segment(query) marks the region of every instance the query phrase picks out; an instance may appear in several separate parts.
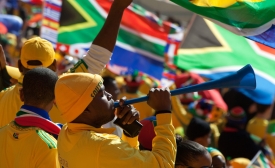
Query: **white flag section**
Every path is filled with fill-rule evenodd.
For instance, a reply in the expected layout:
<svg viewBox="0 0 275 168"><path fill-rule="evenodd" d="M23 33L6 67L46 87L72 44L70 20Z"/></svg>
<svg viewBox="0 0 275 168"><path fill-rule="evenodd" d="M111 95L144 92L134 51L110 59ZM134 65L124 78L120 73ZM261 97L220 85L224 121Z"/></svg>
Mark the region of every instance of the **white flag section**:
<svg viewBox="0 0 275 168"><path fill-rule="evenodd" d="M55 49L56 47L57 40L58 34L58 32L60 17L61 14L62 0L46 0L44 3L43 12L43 16L41 29L40 34L41 38L42 38L49 40L53 45Z"/></svg>

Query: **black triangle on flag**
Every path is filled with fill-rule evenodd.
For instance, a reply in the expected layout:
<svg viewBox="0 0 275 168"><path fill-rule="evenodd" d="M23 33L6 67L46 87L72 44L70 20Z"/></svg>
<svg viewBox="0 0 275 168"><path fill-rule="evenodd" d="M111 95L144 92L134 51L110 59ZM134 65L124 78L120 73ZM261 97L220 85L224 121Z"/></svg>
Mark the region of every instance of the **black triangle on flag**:
<svg viewBox="0 0 275 168"><path fill-rule="evenodd" d="M222 47L222 45L218 40L203 18L199 16L197 16L194 21L194 22L186 36L180 48L183 49L198 49L210 47Z"/></svg>
<svg viewBox="0 0 275 168"><path fill-rule="evenodd" d="M74 8L68 0L63 0L62 5L61 15L60 20L60 27L65 26L70 26L74 24L83 23L87 22L87 20L77 11L75 7Z"/></svg>

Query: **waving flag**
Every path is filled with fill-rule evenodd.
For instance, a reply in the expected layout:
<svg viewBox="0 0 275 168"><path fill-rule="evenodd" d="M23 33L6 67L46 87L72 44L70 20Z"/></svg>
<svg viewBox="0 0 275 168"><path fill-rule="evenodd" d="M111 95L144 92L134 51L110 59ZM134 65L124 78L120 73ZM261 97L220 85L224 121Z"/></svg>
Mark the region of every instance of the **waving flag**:
<svg viewBox="0 0 275 168"><path fill-rule="evenodd" d="M136 4L132 4L124 13L116 45L109 67L116 70L116 72L124 73L124 71L131 71L138 70L158 79L162 79L163 65L165 60L169 60L173 63L173 57L177 50L183 34L181 29L170 23L164 22L151 13ZM69 52L72 55L82 56L89 48L92 42L102 27L109 12L112 1L106 0L97 0L83 1L68 0L63 1L58 40L57 49Z"/></svg>
<svg viewBox="0 0 275 168"><path fill-rule="evenodd" d="M234 33L238 35L245 36L255 41L262 43L271 47L275 48L275 11L275 0L190 0L170 0L173 2L193 12L203 16L221 26Z"/></svg>
<svg viewBox="0 0 275 168"><path fill-rule="evenodd" d="M41 37L46 39L52 43L55 49L56 47L58 32L61 8L62 4L62 0L47 0L44 2L43 11L43 16L40 34Z"/></svg>
<svg viewBox="0 0 275 168"><path fill-rule="evenodd" d="M211 22L200 17L197 17L194 22L193 26L191 28L178 52L178 54L175 58L175 63L178 67L197 73L210 79L217 79L229 74L234 71L236 71L247 64L251 64L256 74L257 85L256 90L246 90L240 89L241 92L256 102L263 104L272 104L275 92L275 49L266 46L236 35Z"/></svg>
<svg viewBox="0 0 275 168"><path fill-rule="evenodd" d="M249 168L257 167L264 168L275 168L275 167L265 156L260 150L251 161L249 165L246 167Z"/></svg>

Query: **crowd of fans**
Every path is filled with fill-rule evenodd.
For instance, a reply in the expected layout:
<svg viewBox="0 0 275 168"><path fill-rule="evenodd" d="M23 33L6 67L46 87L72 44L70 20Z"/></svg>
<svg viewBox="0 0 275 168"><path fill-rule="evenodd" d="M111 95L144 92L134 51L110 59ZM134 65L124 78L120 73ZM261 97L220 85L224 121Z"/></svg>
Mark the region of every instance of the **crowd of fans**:
<svg viewBox="0 0 275 168"><path fill-rule="evenodd" d="M28 23L31 17L39 7L19 2L16 9L11 2L4 6L0 4L0 22L5 25L4 18L16 17L16 21L8 31L1 34L0 61L0 128L0 167L60 167L64 168L81 167L185 167L224 168L229 167L236 168L249 166L260 151L271 164L275 164L274 154L275 150L274 124L272 120L273 102L269 104L261 104L232 89L203 91L170 97L170 90L182 87L205 82L203 78L196 74L178 69L175 83L168 88L161 88L153 79L138 72L125 76L117 75L105 68L111 58L124 9L130 4L133 0L115 0L104 25L93 42L87 54L81 59L54 50L51 43L39 37L39 23L34 26ZM131 105L124 105L125 100L141 97L146 95L150 96L148 101ZM139 124L143 125L137 136L130 131L138 129ZM114 107L114 101L119 101L119 108ZM121 122L119 127L117 121Z"/></svg>

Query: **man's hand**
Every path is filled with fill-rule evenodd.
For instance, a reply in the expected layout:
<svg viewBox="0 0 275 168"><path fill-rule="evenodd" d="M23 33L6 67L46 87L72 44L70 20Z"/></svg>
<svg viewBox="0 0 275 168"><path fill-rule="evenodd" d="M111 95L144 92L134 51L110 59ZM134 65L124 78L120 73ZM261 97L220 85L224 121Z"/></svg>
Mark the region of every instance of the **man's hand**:
<svg viewBox="0 0 275 168"><path fill-rule="evenodd" d="M2 49L2 45L0 45L0 68L3 69L6 67L6 59L3 48Z"/></svg>
<svg viewBox="0 0 275 168"><path fill-rule="evenodd" d="M151 107L156 111L161 111L166 110L170 111L171 109L171 97L170 90L168 88L162 89L156 88L152 88L148 94L149 98L147 102L147 104Z"/></svg>
<svg viewBox="0 0 275 168"><path fill-rule="evenodd" d="M123 98L119 100L120 107L118 107L116 113L117 117L123 120L122 122L125 126L125 124L130 124L134 122L135 120L139 121L139 112L131 105L123 105L125 100L127 99L125 98Z"/></svg>
<svg viewBox="0 0 275 168"><path fill-rule="evenodd" d="M113 5L117 5L116 6L121 8L124 9L128 7L132 2L134 0L114 0Z"/></svg>

